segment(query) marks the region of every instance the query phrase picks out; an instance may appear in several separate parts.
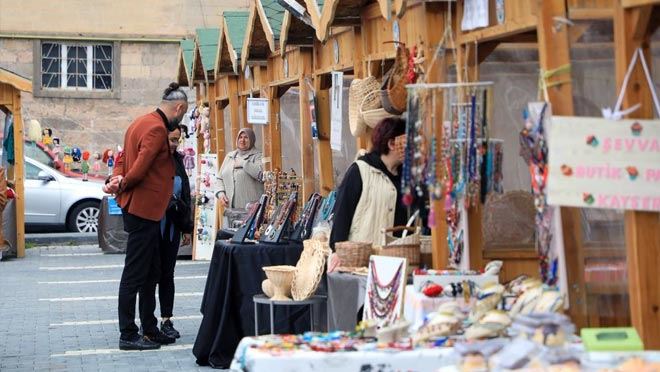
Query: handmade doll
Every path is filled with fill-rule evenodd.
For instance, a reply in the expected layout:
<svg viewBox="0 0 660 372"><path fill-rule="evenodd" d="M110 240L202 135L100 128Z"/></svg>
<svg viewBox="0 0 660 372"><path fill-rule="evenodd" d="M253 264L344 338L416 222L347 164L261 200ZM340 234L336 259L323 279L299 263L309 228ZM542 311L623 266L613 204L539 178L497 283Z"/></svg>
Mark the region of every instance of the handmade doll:
<svg viewBox="0 0 660 372"><path fill-rule="evenodd" d="M211 149L210 148L210 118L209 120L210 112L210 108L207 106L203 106L201 110L201 131L203 136L204 142L203 141L204 149L204 153L209 153Z"/></svg>
<svg viewBox="0 0 660 372"><path fill-rule="evenodd" d="M63 159L64 167L65 171L69 171L71 169L71 165L73 162L72 150L70 146L65 146L63 150L63 155L64 153Z"/></svg>
<svg viewBox="0 0 660 372"><path fill-rule="evenodd" d="M72 157L74 162L80 162L82 157L82 152L80 148L76 147L75 147L73 148L72 149Z"/></svg>
<svg viewBox="0 0 660 372"><path fill-rule="evenodd" d="M102 157L100 153L99 152L95 152L93 156L94 161L92 167L93 172L97 175L100 171L101 167L101 161Z"/></svg>
<svg viewBox="0 0 660 372"><path fill-rule="evenodd" d="M184 156L183 161L186 172L189 177L192 175L192 171L195 167L195 150L191 147L187 147L184 151Z"/></svg>
<svg viewBox="0 0 660 372"><path fill-rule="evenodd" d="M42 143L52 149L53 147L52 129L50 128L44 128L42 132Z"/></svg>
<svg viewBox="0 0 660 372"><path fill-rule="evenodd" d="M53 137L52 140L52 152L55 157L59 158L59 157L61 150L60 143L60 139L57 137Z"/></svg>
<svg viewBox="0 0 660 372"><path fill-rule="evenodd" d="M111 175L113 170L114 164L114 154L112 150L110 149L106 149L103 154L103 159L102 157L103 162L107 165L108 169L108 174Z"/></svg>
<svg viewBox="0 0 660 372"><path fill-rule="evenodd" d="M39 121L33 119L29 121L27 131L27 138L32 141L34 142L38 142L42 140L42 134L43 132L40 124Z"/></svg>
<svg viewBox="0 0 660 372"><path fill-rule="evenodd" d="M90 153L89 151L86 151L82 152L82 158L81 171L83 175L83 181L88 181L88 175L90 167L89 165Z"/></svg>

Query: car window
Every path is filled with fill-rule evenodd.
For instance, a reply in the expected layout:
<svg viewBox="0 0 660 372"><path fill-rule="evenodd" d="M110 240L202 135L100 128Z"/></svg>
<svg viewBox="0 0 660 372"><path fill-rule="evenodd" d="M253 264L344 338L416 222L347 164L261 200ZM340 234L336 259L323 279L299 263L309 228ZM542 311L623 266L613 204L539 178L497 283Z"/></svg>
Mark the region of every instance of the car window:
<svg viewBox="0 0 660 372"><path fill-rule="evenodd" d="M38 180L38 175L41 170L40 168L32 164L25 162L25 167L26 179L31 180Z"/></svg>
<svg viewBox="0 0 660 372"><path fill-rule="evenodd" d="M41 148L37 146L36 142L26 142L24 147L26 156L31 158L37 161L50 167L55 167L51 157Z"/></svg>

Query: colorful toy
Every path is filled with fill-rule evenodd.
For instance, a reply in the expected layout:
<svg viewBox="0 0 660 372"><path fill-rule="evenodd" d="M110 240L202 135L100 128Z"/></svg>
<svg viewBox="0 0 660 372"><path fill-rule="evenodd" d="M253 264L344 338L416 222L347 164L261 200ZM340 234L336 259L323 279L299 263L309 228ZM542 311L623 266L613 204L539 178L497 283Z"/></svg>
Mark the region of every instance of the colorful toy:
<svg viewBox="0 0 660 372"><path fill-rule="evenodd" d="M79 162L81 161L82 153L81 149L77 147L73 147L75 148L72 148L72 157L74 162Z"/></svg>
<svg viewBox="0 0 660 372"><path fill-rule="evenodd" d="M64 155L63 160L65 171L69 171L71 167L71 163L73 163L72 149L68 146L65 146L63 151Z"/></svg>
<svg viewBox="0 0 660 372"><path fill-rule="evenodd" d="M192 171L195 167L195 150L191 147L189 147L184 150L184 156L183 161L186 172L189 177L192 175Z"/></svg>
<svg viewBox="0 0 660 372"><path fill-rule="evenodd" d="M115 160L113 151L110 149L106 149L103 154L103 158L102 159L104 163L108 166L108 174L111 175L113 170Z"/></svg>
<svg viewBox="0 0 660 372"><path fill-rule="evenodd" d="M52 129L50 128L44 128L42 131L42 143L50 148L54 147L53 146Z"/></svg>
<svg viewBox="0 0 660 372"><path fill-rule="evenodd" d="M90 166L88 161L90 157L90 155L89 151L85 151L83 152L82 153L82 158L81 171L83 175L83 181L88 181L88 175Z"/></svg>
<svg viewBox="0 0 660 372"><path fill-rule="evenodd" d="M100 172L101 166L100 164L101 162L102 157L100 153L99 152L95 152L93 156L94 162L92 168L92 169L96 175L97 174Z"/></svg>

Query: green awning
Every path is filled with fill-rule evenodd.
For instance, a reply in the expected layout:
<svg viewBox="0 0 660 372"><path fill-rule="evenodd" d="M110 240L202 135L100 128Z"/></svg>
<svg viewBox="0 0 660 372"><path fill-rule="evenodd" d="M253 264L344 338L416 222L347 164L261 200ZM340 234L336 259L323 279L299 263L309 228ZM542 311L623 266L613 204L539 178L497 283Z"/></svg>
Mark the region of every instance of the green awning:
<svg viewBox="0 0 660 372"><path fill-rule="evenodd" d="M204 71L209 71L214 70L215 57L217 52L220 29L216 28L196 29L197 41Z"/></svg>
<svg viewBox="0 0 660 372"><path fill-rule="evenodd" d="M192 69L193 61L194 45L195 47L194 41L190 40L183 40L179 43L183 52L183 58L188 77L192 77Z"/></svg>
<svg viewBox="0 0 660 372"><path fill-rule="evenodd" d="M249 11L224 11L224 15L227 27L227 33L231 43L236 52L237 56L240 61L241 52L243 45L246 32L249 15Z"/></svg>

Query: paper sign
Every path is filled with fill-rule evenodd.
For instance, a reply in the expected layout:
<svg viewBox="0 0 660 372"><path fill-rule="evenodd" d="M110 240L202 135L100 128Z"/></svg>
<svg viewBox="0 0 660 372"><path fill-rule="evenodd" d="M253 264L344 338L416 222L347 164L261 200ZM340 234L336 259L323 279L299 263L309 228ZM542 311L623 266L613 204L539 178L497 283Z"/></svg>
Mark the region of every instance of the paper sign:
<svg viewBox="0 0 660 372"><path fill-rule="evenodd" d="M342 130L343 122L342 117L343 109L342 111L343 95L343 72L333 72L331 73L332 77L331 100L331 134L330 139L331 149L337 151L342 151Z"/></svg>
<svg viewBox="0 0 660 372"><path fill-rule="evenodd" d="M269 103L268 99L262 98L247 98L247 122L250 124L267 124L269 119Z"/></svg>
<svg viewBox="0 0 660 372"><path fill-rule="evenodd" d="M566 117L553 116L549 139L548 202L553 205L629 210L660 211L660 120L624 120L616 121L600 118Z"/></svg>
<svg viewBox="0 0 660 372"><path fill-rule="evenodd" d="M121 209L118 205L115 198L113 196L109 196L107 199L108 207L108 214L111 215L122 215L122 211Z"/></svg>

